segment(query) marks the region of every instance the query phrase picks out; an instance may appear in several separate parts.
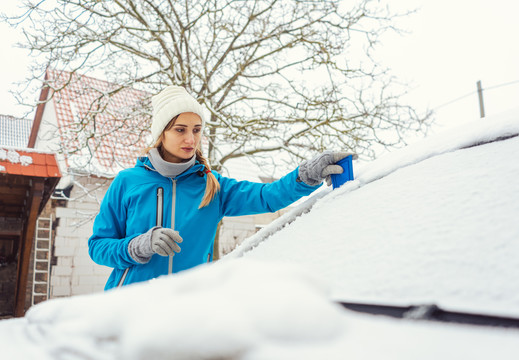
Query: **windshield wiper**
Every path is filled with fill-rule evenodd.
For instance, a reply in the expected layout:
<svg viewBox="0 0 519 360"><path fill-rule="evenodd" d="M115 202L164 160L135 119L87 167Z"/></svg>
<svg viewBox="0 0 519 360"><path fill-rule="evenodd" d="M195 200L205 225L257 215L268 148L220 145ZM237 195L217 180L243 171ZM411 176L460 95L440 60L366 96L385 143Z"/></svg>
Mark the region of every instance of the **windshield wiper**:
<svg viewBox="0 0 519 360"><path fill-rule="evenodd" d="M450 311L442 309L434 304L430 304L411 306L396 306L372 304L344 302L337 303L350 310L377 315L383 315L397 318L419 320L426 320L485 326L491 326L513 328L519 328L519 318L506 317L482 314L478 314Z"/></svg>

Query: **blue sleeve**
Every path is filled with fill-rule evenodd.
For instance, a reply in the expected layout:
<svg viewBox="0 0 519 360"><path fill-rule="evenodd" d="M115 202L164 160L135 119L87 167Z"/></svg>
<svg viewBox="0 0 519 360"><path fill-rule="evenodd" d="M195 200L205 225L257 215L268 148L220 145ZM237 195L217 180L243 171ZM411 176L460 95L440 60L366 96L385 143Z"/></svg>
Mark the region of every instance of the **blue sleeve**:
<svg viewBox="0 0 519 360"><path fill-rule="evenodd" d="M119 175L113 181L105 195L102 201L99 212L95 219L93 227L93 235L88 239L89 254L92 260L98 264L114 268L124 269L138 263L131 258L128 251L128 244L133 237L126 238L127 204L124 197L125 191L124 182Z"/></svg>
<svg viewBox="0 0 519 360"><path fill-rule="evenodd" d="M223 216L236 216L249 215L276 211L286 207L302 197L310 194L322 185L310 186L302 182L297 182L298 168L274 182L270 183L257 183L246 181L238 181L220 176L218 178L221 187L220 191L222 211Z"/></svg>

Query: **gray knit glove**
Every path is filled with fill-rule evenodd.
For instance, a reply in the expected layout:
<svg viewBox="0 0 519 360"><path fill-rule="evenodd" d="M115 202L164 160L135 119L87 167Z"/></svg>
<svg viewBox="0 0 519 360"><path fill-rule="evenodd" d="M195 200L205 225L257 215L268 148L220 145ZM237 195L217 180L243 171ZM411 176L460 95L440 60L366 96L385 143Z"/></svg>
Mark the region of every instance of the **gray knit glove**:
<svg viewBox="0 0 519 360"><path fill-rule="evenodd" d="M316 186L322 183L325 178L328 180L331 174L343 174L343 169L340 165L336 165L337 162L352 154L344 152L336 152L328 150L310 160L306 160L301 163L299 167L299 173L297 181L301 181L310 186Z"/></svg>
<svg viewBox="0 0 519 360"><path fill-rule="evenodd" d="M135 261L143 264L149 262L152 255L156 253L162 256L172 256L181 250L178 244L183 241L178 232L172 229L159 227L154 227L145 233L134 238L129 243L128 248L129 254Z"/></svg>

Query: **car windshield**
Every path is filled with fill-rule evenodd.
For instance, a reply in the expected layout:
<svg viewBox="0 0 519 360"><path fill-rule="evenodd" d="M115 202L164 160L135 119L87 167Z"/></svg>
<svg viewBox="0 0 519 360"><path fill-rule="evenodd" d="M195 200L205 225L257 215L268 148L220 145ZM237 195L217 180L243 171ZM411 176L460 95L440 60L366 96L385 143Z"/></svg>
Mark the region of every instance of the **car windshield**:
<svg viewBox="0 0 519 360"><path fill-rule="evenodd" d="M314 273L329 284L332 299L342 302L404 306L422 304L434 304L452 311L519 317L519 292L516 285L519 274L519 180L519 163L515 157L519 150L519 121L503 118L493 123L477 122L431 138L354 169L356 179L335 190L325 189L275 223L248 239L229 256L294 262Z"/></svg>

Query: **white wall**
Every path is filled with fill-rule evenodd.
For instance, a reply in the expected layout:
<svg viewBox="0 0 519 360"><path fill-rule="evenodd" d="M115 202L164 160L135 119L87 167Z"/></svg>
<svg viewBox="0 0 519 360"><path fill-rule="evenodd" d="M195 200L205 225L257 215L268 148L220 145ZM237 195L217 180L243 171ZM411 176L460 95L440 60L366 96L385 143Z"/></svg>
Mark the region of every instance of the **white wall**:
<svg viewBox="0 0 519 360"><path fill-rule="evenodd" d="M220 229L220 248L219 246L220 256L228 253L231 251L246 238L255 233L256 229L253 216L241 216L237 217L227 217L223 219Z"/></svg>
<svg viewBox="0 0 519 360"><path fill-rule="evenodd" d="M45 105L34 148L39 150L55 152L57 157L58 163L62 177L57 187L58 189L66 187L70 183L70 178L67 173L67 164L64 155L58 152L60 148L59 139L60 139L56 113L56 109L54 103L54 99L50 99ZM51 96L51 91L49 91L48 98Z"/></svg>
<svg viewBox="0 0 519 360"><path fill-rule="evenodd" d="M50 298L92 293L102 291L112 269L93 263L88 254L88 240L92 233L93 220L99 209L99 203L107 189L109 181L97 178L80 177L75 179L76 184L73 189L70 196L71 200L66 202L68 207L56 207L56 218L59 222L56 231L53 254L57 259L56 265L52 266L51 271ZM85 190L90 190L88 195Z"/></svg>
<svg viewBox="0 0 519 360"><path fill-rule="evenodd" d="M251 236L260 229L270 223L277 218L281 216L291 208L287 207L276 212L247 216L231 217L227 217L222 220L220 231L220 257L232 251L237 246L243 242L247 237Z"/></svg>

